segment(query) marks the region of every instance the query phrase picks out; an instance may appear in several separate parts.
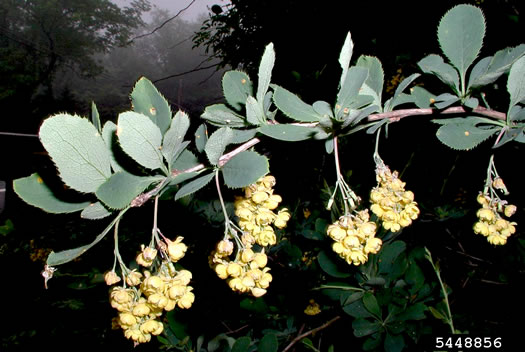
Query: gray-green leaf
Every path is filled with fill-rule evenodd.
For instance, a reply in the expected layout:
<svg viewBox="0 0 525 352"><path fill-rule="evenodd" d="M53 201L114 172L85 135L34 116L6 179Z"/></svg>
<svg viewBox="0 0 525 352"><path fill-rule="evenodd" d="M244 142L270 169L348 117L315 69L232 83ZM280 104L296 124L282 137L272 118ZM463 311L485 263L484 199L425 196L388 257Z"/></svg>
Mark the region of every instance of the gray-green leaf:
<svg viewBox="0 0 525 352"><path fill-rule="evenodd" d="M204 149L209 160L211 164L216 165L218 164L220 158L223 154L227 145L229 144L233 136L232 130L228 127L222 127L214 132L209 138Z"/></svg>
<svg viewBox="0 0 525 352"><path fill-rule="evenodd" d="M485 31L485 22L483 14L479 8L471 5L462 4L451 9L443 16L438 27L438 38L442 51L449 60L458 70L464 79L468 67L473 63L481 48Z"/></svg>
<svg viewBox="0 0 525 352"><path fill-rule="evenodd" d="M208 121L212 124L218 126L242 127L246 125L246 121L244 117L236 113L223 104L215 104L206 107L205 110L201 116L204 119ZM243 102L245 105L247 97Z"/></svg>
<svg viewBox="0 0 525 352"><path fill-rule="evenodd" d="M102 203L97 201L97 202L89 204L86 208L84 208L80 215L82 217L81 218L85 219L96 220L104 218L112 214Z"/></svg>
<svg viewBox="0 0 525 352"><path fill-rule="evenodd" d="M274 125L265 125L261 126L258 130L263 134L272 138L281 140L286 141L297 141L304 140L308 139L312 137L315 131L314 129L308 127L288 124L278 124Z"/></svg>
<svg viewBox="0 0 525 352"><path fill-rule="evenodd" d="M525 56L523 56L513 64L510 70L509 76L507 84L507 89L510 95L510 107L525 99Z"/></svg>
<svg viewBox="0 0 525 352"><path fill-rule="evenodd" d="M384 78L384 72L381 63L378 58L370 56L363 55L359 57L359 58L356 64L359 67L363 67L368 69L368 76L364 84L363 89L359 94L370 95L374 97L373 104L378 105L376 106L381 107L381 97L383 88Z"/></svg>
<svg viewBox="0 0 525 352"><path fill-rule="evenodd" d="M132 90L131 97L134 112L140 113L148 117L152 122L158 126L158 127L163 135L170 126L172 115L170 107L167 101L160 93L150 80L142 76L137 82Z"/></svg>
<svg viewBox="0 0 525 352"><path fill-rule="evenodd" d="M222 86L225 98L229 105L231 105L235 110L240 110L245 103L248 96L253 95L253 91L252 84L249 77L246 73L239 71L233 70L225 73L222 80Z"/></svg>
<svg viewBox="0 0 525 352"><path fill-rule="evenodd" d="M459 77L454 67L444 62L443 58L439 55L431 54L419 61L418 65L423 72L435 75L443 82L454 89L456 93L460 93L459 82Z"/></svg>
<svg viewBox="0 0 525 352"><path fill-rule="evenodd" d="M478 62L472 69L469 78L469 89L490 84L497 80L502 74L506 73L517 60L525 54L525 44L522 44L513 48L508 48L500 50L493 56L486 57Z"/></svg>
<svg viewBox="0 0 525 352"><path fill-rule="evenodd" d="M98 188L95 196L111 209L122 209L129 205L135 197L136 197L141 193L149 186L153 183L161 180L163 178L155 177L144 177L133 175L124 171L122 171L112 175L109 179Z"/></svg>
<svg viewBox="0 0 525 352"><path fill-rule="evenodd" d="M348 32L339 57L339 62L342 69L342 72L339 86L342 87L346 79L346 77L350 63L353 52L353 42L351 38L351 34L352 33Z"/></svg>
<svg viewBox="0 0 525 352"><path fill-rule="evenodd" d="M259 68L258 76L257 101L261 103L261 106L270 84L272 71L274 66L275 60L275 54L274 50L273 43L269 43L266 47L263 55L261 61Z"/></svg>
<svg viewBox="0 0 525 352"><path fill-rule="evenodd" d="M246 187L254 183L269 172L269 168L268 159L254 151L243 151L235 156L224 165L221 169L225 184L231 188L239 188Z"/></svg>
<svg viewBox="0 0 525 352"><path fill-rule="evenodd" d="M191 194L199 190L205 186L212 180L215 175L214 171L212 173L202 176L199 177L183 185L176 194L175 196L175 200L177 200L181 198Z"/></svg>
<svg viewBox="0 0 525 352"><path fill-rule="evenodd" d="M273 100L278 109L282 111L286 115L291 118L297 121L306 122L312 122L319 121L320 115L314 110L312 106L305 103L296 95L287 90L286 89L276 85L273 86L274 89Z"/></svg>
<svg viewBox="0 0 525 352"><path fill-rule="evenodd" d="M37 173L34 173L30 176L13 180L13 189L18 196L27 203L33 206L40 208L49 213L59 214L62 213L70 213L82 210L83 209L90 204L90 202L70 203L62 201L56 198L53 193L43 181Z"/></svg>
<svg viewBox="0 0 525 352"><path fill-rule="evenodd" d="M185 135L190 125L190 121L188 115L182 111L178 111L173 118L170 127L163 137L162 147L161 151L167 162L169 166L171 166L178 151L179 153L179 148L182 144Z"/></svg>
<svg viewBox="0 0 525 352"><path fill-rule="evenodd" d="M248 122L253 125L260 125L264 123L266 119L263 109L262 105L252 96L248 96L246 103L246 117Z"/></svg>
<svg viewBox="0 0 525 352"><path fill-rule="evenodd" d="M87 119L66 114L59 114L45 120L40 129L39 135L42 143L57 167L61 178L70 187L81 192L93 193L111 174L111 170L109 152L99 132Z"/></svg>
<svg viewBox="0 0 525 352"><path fill-rule="evenodd" d="M140 164L145 167L153 170L158 169L165 168L161 151L162 135L157 125L152 122L146 115L139 113L129 111L119 114L118 123L117 134L119 138L119 142L123 150L127 154Z"/></svg>
<svg viewBox="0 0 525 352"><path fill-rule="evenodd" d="M438 129L436 135L441 142L453 149L460 150L469 150L475 147L482 142L487 139L501 129L499 128L483 129L476 127L477 121L476 117L468 117L459 121L445 124Z"/></svg>

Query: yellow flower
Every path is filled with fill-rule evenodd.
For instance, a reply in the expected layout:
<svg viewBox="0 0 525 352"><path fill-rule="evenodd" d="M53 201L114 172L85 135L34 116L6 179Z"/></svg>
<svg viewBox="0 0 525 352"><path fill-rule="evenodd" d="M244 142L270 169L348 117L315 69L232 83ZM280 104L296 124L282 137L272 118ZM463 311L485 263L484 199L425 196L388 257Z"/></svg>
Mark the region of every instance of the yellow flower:
<svg viewBox="0 0 525 352"><path fill-rule="evenodd" d="M151 266L156 256L157 252L157 250L153 248L142 245L142 249L141 253L138 254L136 260L138 264L147 267Z"/></svg>
<svg viewBox="0 0 525 352"><path fill-rule="evenodd" d="M129 272L126 276L126 283L130 286L136 286L140 284L142 280L143 275L139 272L138 272L134 269L133 271Z"/></svg>
<svg viewBox="0 0 525 352"><path fill-rule="evenodd" d="M504 212L505 216L509 217L515 214L517 207L514 205L510 205L510 204L506 206L505 205Z"/></svg>
<svg viewBox="0 0 525 352"><path fill-rule="evenodd" d="M112 270L105 273L104 278L107 285L110 286L120 281L121 281L121 279L116 273L114 270Z"/></svg>
<svg viewBox="0 0 525 352"><path fill-rule="evenodd" d="M172 241L168 239L166 239L167 245L167 251L171 261L176 262L182 258L187 250L187 246L183 243L182 244L183 237L179 236L175 241Z"/></svg>
<svg viewBox="0 0 525 352"><path fill-rule="evenodd" d="M317 304L313 299L309 301L309 305L305 308L304 313L311 316L319 314L321 311L319 304Z"/></svg>
<svg viewBox="0 0 525 352"><path fill-rule="evenodd" d="M178 307L183 309L187 309L191 307L195 300L195 296L193 292L190 291L191 289L189 286L188 289L186 293L178 300L177 305Z"/></svg>
<svg viewBox="0 0 525 352"><path fill-rule="evenodd" d="M495 213L492 209L488 208L480 208L477 213L477 217L482 220L491 221L495 219Z"/></svg>
<svg viewBox="0 0 525 352"><path fill-rule="evenodd" d="M148 334L159 335L163 330L163 324L160 322L154 319L149 319L151 320L148 320L142 324L141 323L140 329L144 334Z"/></svg>
<svg viewBox="0 0 525 352"><path fill-rule="evenodd" d="M365 253L368 254L372 253L374 254L378 253L380 249L382 244L382 240L376 237L368 239L368 240L364 249Z"/></svg>

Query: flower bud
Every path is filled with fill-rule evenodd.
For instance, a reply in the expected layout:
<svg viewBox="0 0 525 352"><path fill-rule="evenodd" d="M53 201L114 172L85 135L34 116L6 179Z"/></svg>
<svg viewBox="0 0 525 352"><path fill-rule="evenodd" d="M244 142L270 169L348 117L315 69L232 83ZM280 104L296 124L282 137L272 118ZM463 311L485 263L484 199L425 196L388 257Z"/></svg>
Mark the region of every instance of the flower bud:
<svg viewBox="0 0 525 352"><path fill-rule="evenodd" d="M505 216L509 217L515 214L517 209L518 208L514 205L510 205L505 206L504 211Z"/></svg>
<svg viewBox="0 0 525 352"><path fill-rule="evenodd" d="M116 273L114 270L113 270L106 272L104 276L104 279L107 285L110 286L122 280L121 279Z"/></svg>
<svg viewBox="0 0 525 352"><path fill-rule="evenodd" d="M140 284L142 280L143 275L141 273L134 270L133 270L126 275L126 283L130 286L136 286Z"/></svg>
<svg viewBox="0 0 525 352"><path fill-rule="evenodd" d="M499 190L504 190L506 187L501 177L496 177L493 181L492 183L493 187Z"/></svg>

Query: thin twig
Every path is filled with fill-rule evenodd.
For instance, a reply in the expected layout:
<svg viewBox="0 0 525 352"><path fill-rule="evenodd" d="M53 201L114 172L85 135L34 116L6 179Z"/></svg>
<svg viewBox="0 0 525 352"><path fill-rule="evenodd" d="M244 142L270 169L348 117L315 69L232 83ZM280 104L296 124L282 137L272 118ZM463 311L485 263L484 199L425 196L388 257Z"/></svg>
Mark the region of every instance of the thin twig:
<svg viewBox="0 0 525 352"><path fill-rule="evenodd" d="M158 30L171 21L176 18L183 12L193 5L193 3L197 0L192 0L190 4L184 8L180 10L177 14L166 20L159 26L153 29L151 32L136 36L129 40L127 44L131 44L134 40L142 38L153 34Z"/></svg>
<svg viewBox="0 0 525 352"><path fill-rule="evenodd" d="M203 70L206 70L215 67L219 66L219 63L215 63L217 64L207 65L209 66L196 67L190 70L175 74L163 77L152 81L152 83L157 83L157 82L185 75L191 73Z"/></svg>
<svg viewBox="0 0 525 352"><path fill-rule="evenodd" d="M322 325L297 336L287 347L281 352L285 352L291 349L295 343L308 336L326 328L336 321L342 317L338 316L337 316Z"/></svg>

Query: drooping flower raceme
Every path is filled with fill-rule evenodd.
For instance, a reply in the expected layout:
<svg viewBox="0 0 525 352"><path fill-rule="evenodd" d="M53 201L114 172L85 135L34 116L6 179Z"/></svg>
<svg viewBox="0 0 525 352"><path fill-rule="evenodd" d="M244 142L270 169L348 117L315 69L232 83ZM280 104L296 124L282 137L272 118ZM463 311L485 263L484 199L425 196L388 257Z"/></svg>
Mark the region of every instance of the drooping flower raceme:
<svg viewBox="0 0 525 352"><path fill-rule="evenodd" d="M516 232L516 222L511 222L501 216L511 217L516 211L516 206L508 204L504 201L501 201L497 199L491 199L489 195L485 193L480 193L477 198L478 203L482 206L476 213L478 220L474 225L473 229L476 234L480 234L486 237L488 242L494 245L505 245L508 237Z"/></svg>
<svg viewBox="0 0 525 352"><path fill-rule="evenodd" d="M368 262L368 255L377 253L380 249L383 241L375 236L377 225L369 219L368 210L365 210L352 214L341 216L338 221L328 226L327 233L334 241L332 248L341 258L345 259L348 264L360 265Z"/></svg>
<svg viewBox="0 0 525 352"><path fill-rule="evenodd" d="M376 178L379 184L371 190L370 196L370 200L372 204L370 209L382 222L382 226L387 230L394 232L398 231L405 227L409 226L418 216L420 212L416 202L414 202L414 193L410 191L405 191L405 183L400 180L396 171L392 173L388 167L382 163L378 163L376 169Z"/></svg>
<svg viewBox="0 0 525 352"><path fill-rule="evenodd" d="M132 340L137 344L150 341L152 335L158 335L163 332L164 326L160 319L164 311L170 311L178 307L184 309L190 308L195 299L192 287L188 286L192 277L191 271L185 270L176 270L174 263L181 259L185 254L187 247L182 241L183 237L178 237L175 241L167 240L159 245L161 255L159 256L156 249L143 246L137 257L137 263L146 268L151 268L155 271L146 270L142 273L135 270L129 271L124 275L125 283L129 286L113 287L110 291L110 302L112 307L118 310L118 317L114 319L115 326L123 329L125 337ZM112 274L108 274L106 280L108 284L114 283L115 279Z"/></svg>
<svg viewBox="0 0 525 352"><path fill-rule="evenodd" d="M239 229L242 235L238 236L237 231L230 229L225 238L218 243L210 259L210 264L220 278L226 280L232 290L243 293L249 292L256 297L260 297L266 293L272 278L267 265L268 259L264 248L276 244L277 238L273 227L281 229L285 227L291 216L286 208L280 210L275 213L274 211L283 199L272 191L276 181L273 176L267 175L244 189L244 197L237 198L234 204L235 214L239 219Z"/></svg>

